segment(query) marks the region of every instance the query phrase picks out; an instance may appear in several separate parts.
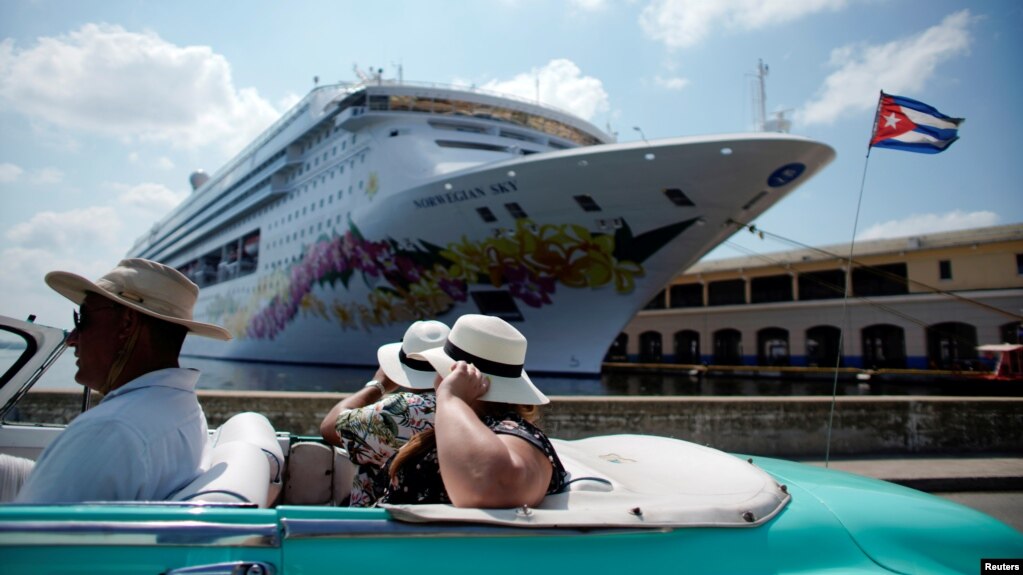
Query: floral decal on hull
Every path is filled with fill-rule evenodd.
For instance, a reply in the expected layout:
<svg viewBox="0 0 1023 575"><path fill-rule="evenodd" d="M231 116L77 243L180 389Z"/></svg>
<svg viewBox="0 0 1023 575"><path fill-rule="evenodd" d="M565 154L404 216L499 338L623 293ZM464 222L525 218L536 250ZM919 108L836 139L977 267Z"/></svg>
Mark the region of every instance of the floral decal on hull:
<svg viewBox="0 0 1023 575"><path fill-rule="evenodd" d="M204 314L232 330L237 336L258 339L274 339L301 313L335 321L344 329L362 329L441 316L469 297L470 287L486 285L507 290L514 299L536 309L553 303L559 285L572 289L597 288L612 285L618 295L633 292L636 278L644 275L643 261L681 233L696 220L687 220L634 237L626 225L611 234L590 233L585 227L572 224L538 226L523 218L510 235L475 241L464 236L444 249L424 241L402 244L392 239L368 241L351 221L344 235L323 236L306 249L300 261L261 280L251 306L238 306L232 298L217 297ZM364 301L324 301L313 293L315 286L352 289L354 280L364 283L368 292Z"/></svg>

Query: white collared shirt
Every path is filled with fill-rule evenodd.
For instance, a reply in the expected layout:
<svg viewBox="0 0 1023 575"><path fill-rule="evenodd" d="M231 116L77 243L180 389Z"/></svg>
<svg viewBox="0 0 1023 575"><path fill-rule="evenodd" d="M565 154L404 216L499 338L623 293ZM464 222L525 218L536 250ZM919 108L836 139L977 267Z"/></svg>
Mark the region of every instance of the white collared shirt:
<svg viewBox="0 0 1023 575"><path fill-rule="evenodd" d="M77 417L41 454L17 498L18 502L51 503L94 501L148 501L163 500L186 485L201 473L206 457L208 435L206 419L195 393L199 372L191 369L169 368L148 373L109 393L98 405Z"/></svg>

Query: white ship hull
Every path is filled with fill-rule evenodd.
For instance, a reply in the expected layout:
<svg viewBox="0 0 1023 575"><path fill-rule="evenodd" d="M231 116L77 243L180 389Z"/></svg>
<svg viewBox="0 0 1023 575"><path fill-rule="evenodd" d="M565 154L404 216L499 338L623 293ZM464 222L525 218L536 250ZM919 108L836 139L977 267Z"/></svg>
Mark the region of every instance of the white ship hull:
<svg viewBox="0 0 1023 575"><path fill-rule="evenodd" d="M210 223L196 224L200 208L178 207L133 253L165 260L195 277L199 264L218 262L219 277L198 276L202 289L195 316L230 328L236 339L225 343L188 338L185 354L228 359L373 366L378 345L399 340L409 322L430 316L450 324L463 313L489 313L508 319L529 338L528 371L595 374L611 342L625 325L672 278L736 231L732 220L748 223L834 159L834 152L825 145L792 135L764 134L670 139L628 144L601 143L560 150L542 146L530 155L494 151L504 133L473 134L463 150L437 149L432 114L376 114L356 106L331 117L325 134L298 148L303 126L285 126L261 144L267 151L249 150L251 170L238 172L238 160L213 180L223 186L245 173L268 174L264 188L235 186L238 199L218 210L210 192L194 201L207 203ZM249 253L247 273L227 251L236 247ZM247 197L256 203L243 210Z"/></svg>

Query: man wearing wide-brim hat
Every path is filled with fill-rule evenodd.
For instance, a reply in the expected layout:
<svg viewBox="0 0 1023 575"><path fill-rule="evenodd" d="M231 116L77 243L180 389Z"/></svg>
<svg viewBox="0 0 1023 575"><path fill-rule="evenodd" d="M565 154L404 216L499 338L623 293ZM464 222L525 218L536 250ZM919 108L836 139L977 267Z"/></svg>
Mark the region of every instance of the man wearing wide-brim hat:
<svg viewBox="0 0 1023 575"><path fill-rule="evenodd" d="M43 451L17 497L17 502L63 502L166 499L201 473L208 441L207 422L194 390L200 372L179 367L178 356L187 333L224 340L232 336L222 327L193 320L192 314L199 288L176 269L143 259L122 259L116 268L95 282L69 272L51 271L44 279L49 286L81 307L74 315L75 327L66 341L77 357L75 381L105 396L98 405L79 416Z"/></svg>

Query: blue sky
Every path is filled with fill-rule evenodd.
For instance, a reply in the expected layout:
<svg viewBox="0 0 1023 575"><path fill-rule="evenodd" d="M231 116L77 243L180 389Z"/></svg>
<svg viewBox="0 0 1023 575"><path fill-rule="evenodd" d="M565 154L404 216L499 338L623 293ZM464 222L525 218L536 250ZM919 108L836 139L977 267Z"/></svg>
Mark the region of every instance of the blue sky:
<svg viewBox="0 0 1023 575"><path fill-rule="evenodd" d="M757 220L762 229L811 245L849 242L863 173L867 173L857 238L886 237L1023 221L1023 163L1014 142L1023 131L1023 3L1015 1L875 0L550 0L285 1L4 0L0 6L0 314L22 317L34 312L42 323L69 327L71 306L41 281L47 270L65 269L95 278L110 270L147 228L188 194L188 174L198 167L212 173L313 86L314 76L324 83L355 80L354 65L414 81L469 84L534 97L539 76L541 101L572 111L617 133L620 141L655 138L750 131L753 127L752 80L759 58L768 65L767 112L785 111L793 120L792 132L826 142L838 151L835 163ZM966 117L958 142L938 156L875 149L865 167L866 148L878 94L882 90L929 103L948 115ZM772 252L792 247L742 233L709 257Z"/></svg>

